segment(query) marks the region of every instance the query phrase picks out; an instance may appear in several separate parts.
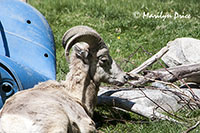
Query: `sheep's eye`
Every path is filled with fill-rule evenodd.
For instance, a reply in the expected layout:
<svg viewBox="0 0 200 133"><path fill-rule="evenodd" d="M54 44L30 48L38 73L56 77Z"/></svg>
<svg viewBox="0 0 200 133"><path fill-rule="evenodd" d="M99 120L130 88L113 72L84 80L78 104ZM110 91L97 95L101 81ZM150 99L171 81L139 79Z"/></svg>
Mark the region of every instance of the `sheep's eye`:
<svg viewBox="0 0 200 133"><path fill-rule="evenodd" d="M102 56L100 57L99 58L99 62L101 66L104 66L109 65L109 61L107 57L103 56Z"/></svg>
<svg viewBox="0 0 200 133"><path fill-rule="evenodd" d="M106 65L108 61L107 59L102 59L101 62Z"/></svg>

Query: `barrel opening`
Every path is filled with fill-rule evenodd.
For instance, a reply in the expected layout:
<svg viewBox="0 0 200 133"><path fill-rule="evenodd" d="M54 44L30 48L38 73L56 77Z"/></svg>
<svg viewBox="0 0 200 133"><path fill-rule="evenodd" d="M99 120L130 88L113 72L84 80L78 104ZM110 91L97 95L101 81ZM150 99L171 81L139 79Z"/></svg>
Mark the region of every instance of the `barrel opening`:
<svg viewBox="0 0 200 133"><path fill-rule="evenodd" d="M10 92L13 88L13 85L11 83L5 82L2 84L2 90L6 93Z"/></svg>
<svg viewBox="0 0 200 133"><path fill-rule="evenodd" d="M46 57L48 57L48 54L46 53L43 55Z"/></svg>
<svg viewBox="0 0 200 133"><path fill-rule="evenodd" d="M29 20L25 21L29 24L31 24L31 21Z"/></svg>

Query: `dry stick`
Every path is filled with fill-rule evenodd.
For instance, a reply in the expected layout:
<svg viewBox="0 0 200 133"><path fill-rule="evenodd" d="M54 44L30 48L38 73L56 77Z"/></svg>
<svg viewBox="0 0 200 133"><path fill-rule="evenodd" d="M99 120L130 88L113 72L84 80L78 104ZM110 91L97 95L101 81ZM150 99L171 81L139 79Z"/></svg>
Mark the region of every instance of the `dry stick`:
<svg viewBox="0 0 200 133"><path fill-rule="evenodd" d="M195 94L190 86L182 79L175 75L166 68L163 64L159 62L160 65L168 72L172 75L176 77L176 78L187 86L190 90L193 96L196 96L198 98Z"/></svg>
<svg viewBox="0 0 200 133"><path fill-rule="evenodd" d="M108 104L109 102L111 106L114 106L112 105L117 106L116 104L118 104L118 107L121 107L127 109L125 110L133 111L131 110L130 110L130 106L132 106L132 102L131 104L127 106L126 104L125 107L123 107L121 106L125 104L120 103L123 101L120 100L119 104L116 100L116 96L115 98L113 97L115 99L110 98L112 97L106 97L110 99L108 100L112 100L108 102L109 101L104 102L106 101L102 102L100 102L101 104L104 103L104 104L107 103ZM173 116L183 120L183 119L177 116L175 116L175 115L170 113L164 109L164 111L167 113L172 115ZM144 69L141 69L141 72L143 70L150 65L152 64L150 63L149 65L148 63ZM154 103L162 109L163 109L161 106L159 106L155 101ZM155 61L156 61L160 58L155 58L154 62ZM147 96L147 97L149 100L151 99ZM126 100L122 102L126 102L125 101L127 102L127 100L123 99ZM193 100L195 99L190 98ZM173 86L175 86L174 83ZM177 87L178 86L174 87L177 88ZM153 101L152 98L151 101ZM104 97L103 99L105 100ZM135 113L137 113L136 111Z"/></svg>
<svg viewBox="0 0 200 133"><path fill-rule="evenodd" d="M133 53L129 55L128 60L136 54L136 51L137 53L142 46L139 46Z"/></svg>
<svg viewBox="0 0 200 133"><path fill-rule="evenodd" d="M184 133L188 133L193 130L200 125L200 121L198 121L195 125L187 129Z"/></svg>
<svg viewBox="0 0 200 133"><path fill-rule="evenodd" d="M141 84L142 83L151 82L149 81L154 82L160 82L160 83L172 86L178 90L179 90L182 95L189 98L189 99L197 105L199 105L199 103L192 98L192 97L185 94L179 87L172 83L158 80L147 77L142 76L137 74L134 74L134 76L138 76L139 78L140 80L141 78L141 83L140 81L138 82L128 82L129 84L134 86L140 83ZM188 101L184 99L181 99L187 104L190 109L190 105L188 105ZM130 75L132 76L131 73Z"/></svg>
<svg viewBox="0 0 200 133"><path fill-rule="evenodd" d="M145 75L146 78L149 77L153 78L155 74L156 75L161 79L159 80L173 82L179 79L175 78L177 77L179 77L179 76L183 78L190 76L193 74L193 75L200 74L200 67L199 69L200 63L198 63L196 64L182 66L178 66L170 68L166 70L165 68L164 70L162 69L158 70L150 71ZM198 102L199 102L200 99L196 96L195 95L192 91L189 90L189 91L193 97L194 100ZM200 103L196 104L199 105L200 105ZM175 77L175 76L172 75L176 75L177 76ZM172 74L168 73L171 72ZM168 70L169 72L166 71ZM171 74L171 78L170 76Z"/></svg>
<svg viewBox="0 0 200 133"><path fill-rule="evenodd" d="M151 74L152 74L156 76L161 80L166 81L174 82L179 79L175 78L178 77L185 78L197 75L200 75L200 63L195 63L197 64L180 65L180 66L171 67L166 70L163 68L164 69L152 70L147 70L146 73L148 73L144 76L147 77L152 77ZM174 76L172 75L176 75L176 77Z"/></svg>
<svg viewBox="0 0 200 133"><path fill-rule="evenodd" d="M143 120L137 121L127 120L120 118L121 119L114 118L110 118L103 116L104 119L108 119L104 121L107 121L105 122L115 121L124 122L124 123L128 122L132 124L149 124L150 122L146 120L147 121Z"/></svg>
<svg viewBox="0 0 200 133"><path fill-rule="evenodd" d="M136 74L142 71L147 68L147 67L151 65L160 59L169 49L168 50L169 46L165 46L167 47L164 47L157 53L143 63L141 65L130 72L128 73L135 74Z"/></svg>
<svg viewBox="0 0 200 133"><path fill-rule="evenodd" d="M122 65L125 60L125 67L129 61L131 64L134 64L128 60L130 60L130 58L134 56L142 46L139 46L134 52L129 55L128 59L123 59L120 63L120 67Z"/></svg>
<svg viewBox="0 0 200 133"><path fill-rule="evenodd" d="M156 82L163 83L164 84L173 86L175 88L180 91L183 96L187 97L192 101L195 103L197 104L195 105L199 105L200 104L196 102L198 101L196 101L191 97L185 94L179 87L172 83L158 80L147 77L142 76L137 74L138 75L134 74L133 76L138 76L141 80L142 78L141 82L137 82L137 84L135 84L132 82L128 82L129 84L134 86L138 84L139 83L143 82L144 83L149 82L147 81ZM186 101L184 100L184 102L188 102ZM130 76L132 76L131 73Z"/></svg>
<svg viewBox="0 0 200 133"><path fill-rule="evenodd" d="M190 90L193 96L197 97L198 99L197 98L198 102L199 100L198 96L196 96L192 89L190 89L192 88L188 86L188 84L177 76L175 75L166 68L162 63L158 62L165 70L175 77L180 81L186 85ZM146 53L152 56L152 54L147 51L143 48ZM164 46L164 48L165 48L165 47ZM158 51L158 53L159 53L159 52ZM194 99L193 98L193 100L194 100ZM197 100L195 100L195 101L196 101Z"/></svg>
<svg viewBox="0 0 200 133"><path fill-rule="evenodd" d="M184 121L184 119L180 117L178 117L178 116L171 113L165 109L153 100L149 97L148 97L144 91L142 89L138 88L143 94L144 96L156 105L160 108L165 112L172 116L181 120ZM131 84L131 83L130 82L130 84Z"/></svg>
<svg viewBox="0 0 200 133"><path fill-rule="evenodd" d="M185 97L189 97L190 100L191 98L188 95L184 94L184 92L176 92L176 91L172 91L172 90L166 90L172 93L180 98L180 101L179 102L184 101L182 103L183 103L188 106L189 109L194 110L192 109L191 104L189 101L187 101L183 96L185 96ZM184 95L182 96L182 95Z"/></svg>

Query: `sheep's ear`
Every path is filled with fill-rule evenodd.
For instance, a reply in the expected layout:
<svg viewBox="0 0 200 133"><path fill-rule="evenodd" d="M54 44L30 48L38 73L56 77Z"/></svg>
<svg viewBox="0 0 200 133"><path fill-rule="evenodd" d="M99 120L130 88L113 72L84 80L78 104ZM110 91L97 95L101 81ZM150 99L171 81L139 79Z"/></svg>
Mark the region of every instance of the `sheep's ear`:
<svg viewBox="0 0 200 133"><path fill-rule="evenodd" d="M75 45L74 44L73 49L75 52L77 57L78 57L84 60L87 59L88 55L88 52L87 51L80 48L79 46Z"/></svg>

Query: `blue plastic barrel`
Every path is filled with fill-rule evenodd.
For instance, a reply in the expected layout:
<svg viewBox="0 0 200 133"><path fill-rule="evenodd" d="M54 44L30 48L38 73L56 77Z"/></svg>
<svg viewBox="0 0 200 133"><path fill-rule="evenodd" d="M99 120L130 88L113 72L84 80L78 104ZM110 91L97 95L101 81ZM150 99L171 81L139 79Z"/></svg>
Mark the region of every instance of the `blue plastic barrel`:
<svg viewBox="0 0 200 133"><path fill-rule="evenodd" d="M2 106L6 99L18 91L30 88L36 84L48 80L56 80L56 64L54 38L50 27L46 20L41 13L31 6L25 3L18 0L0 0L0 109Z"/></svg>

